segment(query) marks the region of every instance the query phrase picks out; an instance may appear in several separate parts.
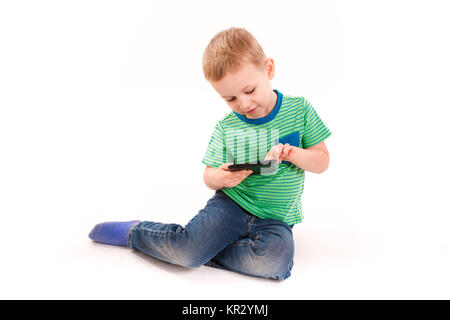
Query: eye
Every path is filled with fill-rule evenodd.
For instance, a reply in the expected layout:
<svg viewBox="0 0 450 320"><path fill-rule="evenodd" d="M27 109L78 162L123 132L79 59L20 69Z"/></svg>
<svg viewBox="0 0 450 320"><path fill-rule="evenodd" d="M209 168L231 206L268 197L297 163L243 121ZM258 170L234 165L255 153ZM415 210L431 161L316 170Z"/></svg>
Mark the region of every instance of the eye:
<svg viewBox="0 0 450 320"><path fill-rule="evenodd" d="M245 93L248 94L252 94L255 90L256 88L255 88L250 91ZM235 100L235 97L232 98L228 100L225 101L231 102Z"/></svg>

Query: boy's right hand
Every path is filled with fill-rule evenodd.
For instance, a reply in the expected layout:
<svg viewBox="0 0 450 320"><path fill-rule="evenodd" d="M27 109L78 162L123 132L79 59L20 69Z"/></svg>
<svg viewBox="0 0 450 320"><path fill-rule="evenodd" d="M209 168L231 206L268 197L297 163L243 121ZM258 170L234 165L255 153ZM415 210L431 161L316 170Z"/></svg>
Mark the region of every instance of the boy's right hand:
<svg viewBox="0 0 450 320"><path fill-rule="evenodd" d="M233 165L233 163L226 163L219 166L217 172L218 178L223 185L224 187L228 187L229 188L237 186L239 184L254 171L250 170L248 170L232 171L228 170L228 166Z"/></svg>

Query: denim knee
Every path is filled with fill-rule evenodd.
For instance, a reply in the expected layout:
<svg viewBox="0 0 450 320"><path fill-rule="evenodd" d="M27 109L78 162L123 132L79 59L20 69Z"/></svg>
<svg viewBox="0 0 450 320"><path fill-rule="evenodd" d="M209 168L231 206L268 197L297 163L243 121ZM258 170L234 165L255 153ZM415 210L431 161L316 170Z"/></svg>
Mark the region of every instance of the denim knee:
<svg viewBox="0 0 450 320"><path fill-rule="evenodd" d="M184 252L179 252L177 257L175 263L181 266L188 268L198 268L206 263L209 259L202 256L192 251L186 251Z"/></svg>
<svg viewBox="0 0 450 320"><path fill-rule="evenodd" d="M290 277L293 264L293 250L287 248L270 258L276 262L271 264L269 269L267 272L268 277L273 279L280 280L284 280Z"/></svg>
<svg viewBox="0 0 450 320"><path fill-rule="evenodd" d="M278 280L285 280L291 275L290 271L293 269L294 245L292 237L276 237L272 237L272 238L264 243L259 242L258 244L254 246L253 250L258 257L257 260L259 260L256 272L265 277Z"/></svg>

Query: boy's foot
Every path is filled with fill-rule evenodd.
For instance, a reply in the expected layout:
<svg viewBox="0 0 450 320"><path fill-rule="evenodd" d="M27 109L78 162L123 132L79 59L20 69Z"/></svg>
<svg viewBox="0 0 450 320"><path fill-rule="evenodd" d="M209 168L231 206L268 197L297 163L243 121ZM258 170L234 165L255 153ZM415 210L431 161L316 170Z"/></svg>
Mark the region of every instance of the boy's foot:
<svg viewBox="0 0 450 320"><path fill-rule="evenodd" d="M140 222L139 220L132 220L134 221L122 222L106 222L97 224L92 230L89 234L89 238L96 242L112 245L121 246L127 246L128 240L129 229Z"/></svg>

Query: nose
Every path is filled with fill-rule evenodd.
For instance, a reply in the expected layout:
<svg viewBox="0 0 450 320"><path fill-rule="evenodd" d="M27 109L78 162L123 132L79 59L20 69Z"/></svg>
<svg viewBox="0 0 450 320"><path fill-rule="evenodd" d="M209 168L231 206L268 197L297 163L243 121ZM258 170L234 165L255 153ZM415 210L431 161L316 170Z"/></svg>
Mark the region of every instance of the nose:
<svg viewBox="0 0 450 320"><path fill-rule="evenodd" d="M242 98L240 103L241 109L245 111L249 111L253 108L250 98Z"/></svg>

